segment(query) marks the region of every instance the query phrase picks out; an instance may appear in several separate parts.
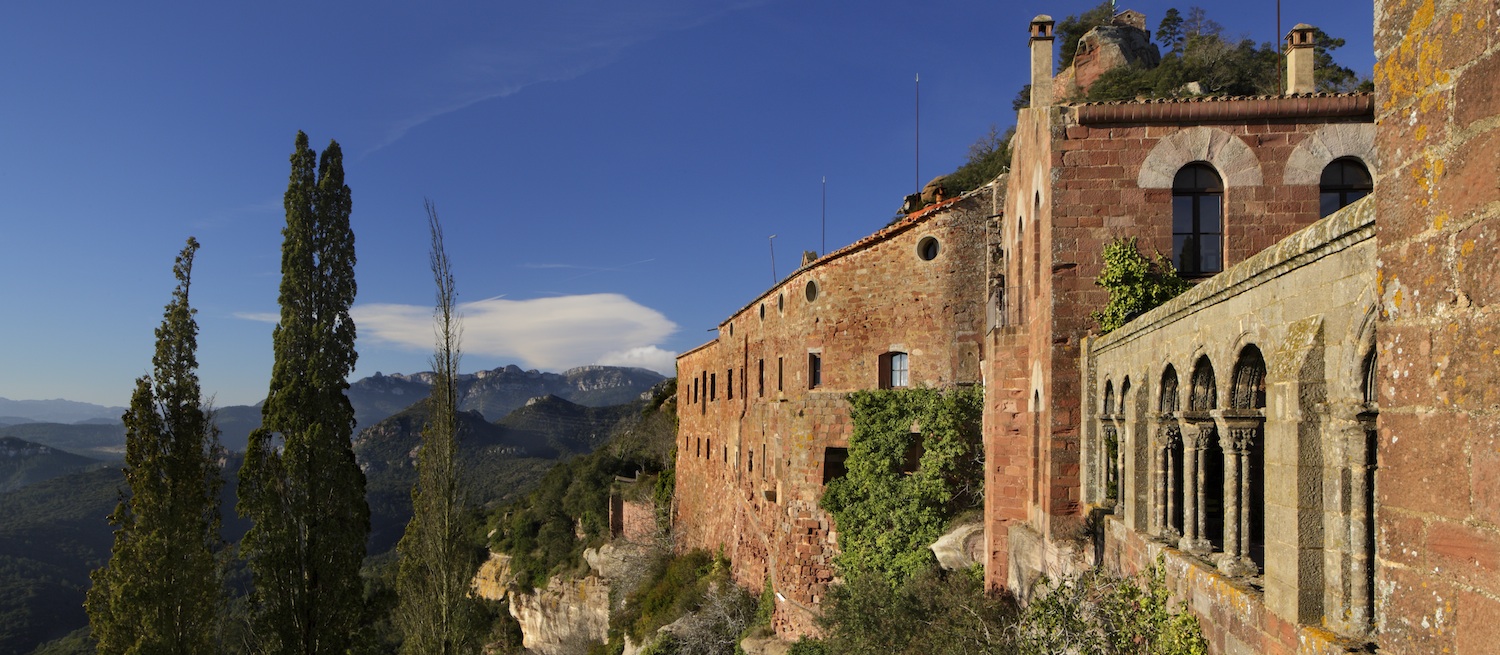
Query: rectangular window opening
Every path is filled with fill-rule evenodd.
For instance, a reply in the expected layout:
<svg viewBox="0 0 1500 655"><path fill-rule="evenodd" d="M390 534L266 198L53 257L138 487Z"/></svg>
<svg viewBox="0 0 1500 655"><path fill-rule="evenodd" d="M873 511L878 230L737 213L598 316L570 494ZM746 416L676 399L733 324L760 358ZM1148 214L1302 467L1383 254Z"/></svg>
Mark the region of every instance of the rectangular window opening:
<svg viewBox="0 0 1500 655"><path fill-rule="evenodd" d="M821 358L819 354L813 353L808 354L808 367L809 389L815 389L821 385Z"/></svg>
<svg viewBox="0 0 1500 655"><path fill-rule="evenodd" d="M833 480L844 477L848 473L845 465L848 455L848 448L826 447L824 451L823 484L826 485Z"/></svg>

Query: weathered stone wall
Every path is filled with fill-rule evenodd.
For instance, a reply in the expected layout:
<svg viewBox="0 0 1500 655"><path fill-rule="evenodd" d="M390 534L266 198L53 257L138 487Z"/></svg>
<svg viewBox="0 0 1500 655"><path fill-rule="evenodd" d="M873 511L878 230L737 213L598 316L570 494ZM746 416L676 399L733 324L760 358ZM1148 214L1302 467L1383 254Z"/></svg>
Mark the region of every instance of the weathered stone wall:
<svg viewBox="0 0 1500 655"><path fill-rule="evenodd" d="M1075 532L1082 521L1080 343L1097 324L1089 314L1108 303L1108 293L1094 282L1101 270L1103 247L1114 238L1136 236L1143 252L1172 252L1172 182L1177 170L1196 161L1212 166L1223 180L1224 265L1229 268L1319 219L1318 173L1335 158L1354 157L1375 168L1370 95L1145 102L1038 107L1020 111L996 256L992 254L990 279L1006 279L1002 321L990 321L986 365L986 437L988 478L989 585L1004 587L1011 576L1007 527L1021 520L1048 539Z"/></svg>
<svg viewBox="0 0 1500 655"><path fill-rule="evenodd" d="M847 448L850 428L844 396L850 391L880 387L882 354L907 353L910 386L944 387L979 382L985 307L986 225L993 211L989 188L916 214L800 269L722 323L717 339L678 357L678 408L680 420L674 522L682 548L725 549L738 582L758 591L769 576L781 597L774 623L783 634L814 632L813 620L830 580L836 540L831 518L819 508L829 450ZM815 387L810 378L810 356L819 357L821 379ZM929 239L936 239L936 254L926 249Z"/></svg>
<svg viewBox="0 0 1500 655"><path fill-rule="evenodd" d="M1365 501L1364 365L1374 346L1375 204L1368 198L1297 233L1106 336L1088 340L1082 373L1084 408L1083 474L1086 502L1113 507L1100 553L1108 567L1129 573L1148 567L1159 552L1170 556L1173 584L1201 617L1206 632L1220 653L1291 653L1316 642L1325 650L1370 639L1368 594L1373 578L1365 547L1373 537ZM1187 533L1198 531L1193 519L1204 498L1221 498L1220 525L1221 545L1211 545L1203 535L1182 534L1172 527L1167 503L1185 503ZM1206 361L1213 371L1213 410L1194 414L1188 406L1193 374ZM1224 473L1222 487L1194 490L1194 463L1198 457L1218 457ZM1246 362L1263 362L1264 376L1240 376ZM1248 408L1235 408L1240 392L1264 395ZM1190 442L1201 426L1218 451ZM1264 520L1257 538L1245 533L1257 512ZM1183 474L1171 474L1169 461L1187 455ZM1119 439L1115 457L1107 456L1106 431ZM1183 500L1169 500L1173 485L1187 486ZM1111 481L1118 486L1115 499L1106 497Z"/></svg>
<svg viewBox="0 0 1500 655"><path fill-rule="evenodd" d="M1416 0L1376 3L1378 149L1383 165L1375 184L1380 226L1379 422L1379 594L1381 651L1393 653L1490 653L1500 644L1500 430L1500 315L1493 310L1500 284L1495 235L1500 231L1500 96L1495 92L1500 75L1500 7L1492 0Z"/></svg>

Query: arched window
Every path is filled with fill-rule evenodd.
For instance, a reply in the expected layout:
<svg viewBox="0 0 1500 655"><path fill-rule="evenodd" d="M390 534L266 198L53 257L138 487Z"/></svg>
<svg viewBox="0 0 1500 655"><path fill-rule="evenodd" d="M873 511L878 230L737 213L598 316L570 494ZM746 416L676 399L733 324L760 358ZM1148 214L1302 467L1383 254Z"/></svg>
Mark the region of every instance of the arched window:
<svg viewBox="0 0 1500 655"><path fill-rule="evenodd" d="M1373 189L1372 177L1363 163L1355 157L1344 157L1333 161L1323 170L1320 180L1320 216L1325 217L1370 194Z"/></svg>
<svg viewBox="0 0 1500 655"><path fill-rule="evenodd" d="M1184 276L1205 276L1223 271L1223 185L1218 173L1210 166L1201 162L1187 165L1177 172L1173 184L1173 263Z"/></svg>

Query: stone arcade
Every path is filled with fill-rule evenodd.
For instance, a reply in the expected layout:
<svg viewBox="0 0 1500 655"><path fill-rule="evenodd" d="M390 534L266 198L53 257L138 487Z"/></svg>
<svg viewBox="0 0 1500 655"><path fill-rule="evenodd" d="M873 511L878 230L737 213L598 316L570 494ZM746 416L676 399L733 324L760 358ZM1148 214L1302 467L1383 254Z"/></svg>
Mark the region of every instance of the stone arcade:
<svg viewBox="0 0 1500 655"><path fill-rule="evenodd" d="M1030 26L1032 103L1019 114L1010 173L982 188L914 214L844 249L811 261L720 324L718 338L679 357L678 527L682 547L726 548L739 581L757 590L769 576L781 596L775 624L784 635L809 632L828 583L837 527L816 505L824 482L839 473L849 430L842 394L865 387L984 385L986 580L1025 598L1038 575L1064 576L1095 564L1130 574L1163 556L1173 590L1201 619L1215 653L1335 653L1374 644L1384 653L1489 652L1500 639L1500 366L1500 316L1490 310L1500 284L1492 237L1500 224L1500 104L1492 85L1500 76L1500 7L1491 0L1377 2L1375 94L1312 94L1311 26L1299 25L1287 35L1289 89L1281 96L1085 104L1053 102L1052 19L1040 15ZM1103 337L1088 314L1108 301L1095 281L1107 241L1135 235L1144 249L1170 253L1181 270L1198 279L1196 288Z"/></svg>

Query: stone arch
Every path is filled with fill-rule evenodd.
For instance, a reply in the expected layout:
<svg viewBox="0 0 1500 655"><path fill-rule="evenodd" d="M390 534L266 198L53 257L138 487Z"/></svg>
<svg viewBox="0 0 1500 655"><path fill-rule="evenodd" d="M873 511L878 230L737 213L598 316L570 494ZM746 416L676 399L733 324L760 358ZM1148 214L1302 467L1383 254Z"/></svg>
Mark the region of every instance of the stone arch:
<svg viewBox="0 0 1500 655"><path fill-rule="evenodd" d="M1297 145L1288 159L1285 169L1283 183L1287 185L1318 185L1324 168L1336 159L1347 157L1359 159L1369 171L1376 171L1377 155L1375 147L1375 125L1367 123L1345 123L1327 125L1315 131Z"/></svg>
<svg viewBox="0 0 1500 655"><path fill-rule="evenodd" d="M1259 162L1253 150L1239 138L1219 128L1196 126L1178 132L1160 140L1147 156L1139 171L1137 184L1140 188L1171 189L1177 172L1185 165L1198 161L1207 162L1219 172L1226 188L1263 185L1263 176Z"/></svg>
<svg viewBox="0 0 1500 655"><path fill-rule="evenodd" d="M1206 412L1218 408L1218 387L1215 375L1214 367L1208 355L1203 354L1196 357L1191 377L1188 401L1188 410L1195 412Z"/></svg>

